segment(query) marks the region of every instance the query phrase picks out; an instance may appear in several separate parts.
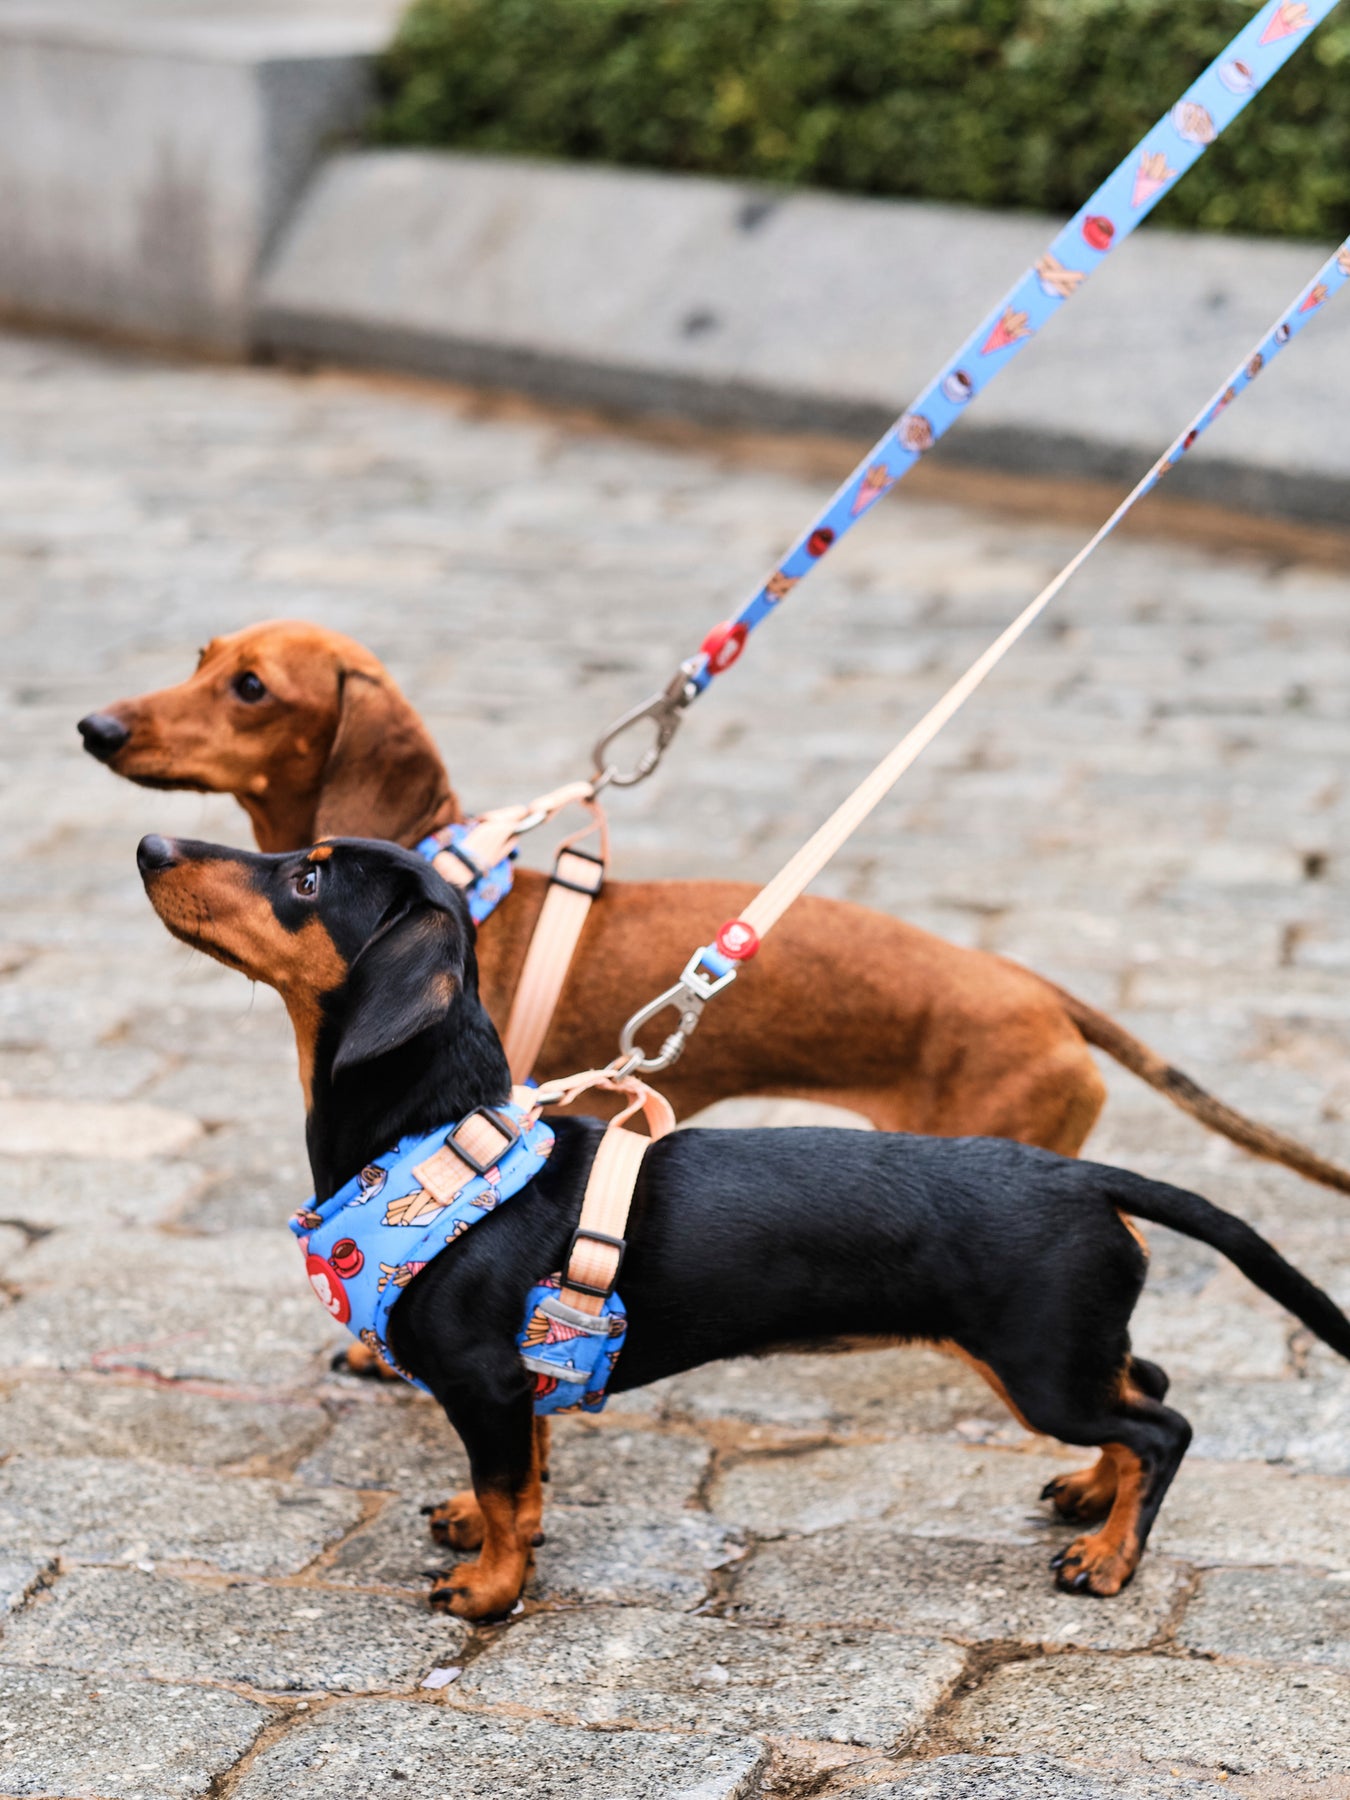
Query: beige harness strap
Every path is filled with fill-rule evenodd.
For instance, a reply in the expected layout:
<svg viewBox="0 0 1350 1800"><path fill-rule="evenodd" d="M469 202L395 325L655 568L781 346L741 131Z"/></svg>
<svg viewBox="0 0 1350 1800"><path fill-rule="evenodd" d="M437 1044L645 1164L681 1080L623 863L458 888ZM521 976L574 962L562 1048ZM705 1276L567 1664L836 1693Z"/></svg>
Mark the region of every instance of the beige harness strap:
<svg viewBox="0 0 1350 1800"><path fill-rule="evenodd" d="M597 1317L616 1282L623 1253L626 1227L639 1170L649 1144L674 1129L674 1113L666 1099L633 1077L615 1078L609 1071L588 1071L549 1091L539 1104L566 1105L593 1087L628 1092L634 1098L606 1127L589 1175L581 1213L563 1273L561 1301L580 1312ZM642 1137L624 1127L640 1109L644 1114L650 1136Z"/></svg>
<svg viewBox="0 0 1350 1800"><path fill-rule="evenodd" d="M457 886L467 887L483 872L491 868L508 854L523 829L551 818L571 803L593 801L594 784L587 780L564 785L526 804L500 808L484 814L455 852L443 849L433 860L433 865L444 879Z"/></svg>
<svg viewBox="0 0 1350 1800"><path fill-rule="evenodd" d="M514 1126L491 1108L483 1107L468 1116L433 1155L414 1168L413 1174L426 1194L440 1206L448 1205L469 1182L495 1165L519 1135ZM512 1088L511 1100L536 1118L538 1113L536 1094L532 1089Z"/></svg>
<svg viewBox="0 0 1350 1800"><path fill-rule="evenodd" d="M608 839L603 816L595 808L596 820L560 847L549 887L525 957L502 1042L514 1082L524 1081L533 1073L591 908L604 882L608 859ZM596 856L575 848L580 839L599 831L599 852Z"/></svg>

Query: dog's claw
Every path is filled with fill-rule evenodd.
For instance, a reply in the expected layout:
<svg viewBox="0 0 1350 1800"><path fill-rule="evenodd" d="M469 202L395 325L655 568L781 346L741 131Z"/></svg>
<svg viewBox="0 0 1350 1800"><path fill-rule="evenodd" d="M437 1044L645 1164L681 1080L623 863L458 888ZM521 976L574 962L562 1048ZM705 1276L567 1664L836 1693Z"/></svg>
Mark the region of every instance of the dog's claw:
<svg viewBox="0 0 1350 1800"><path fill-rule="evenodd" d="M1039 1497L1042 1501L1053 1499L1056 1493L1058 1485L1058 1478L1051 1480L1045 1484L1040 1493Z"/></svg>
<svg viewBox="0 0 1350 1800"><path fill-rule="evenodd" d="M330 1358L329 1367L331 1372L346 1372L348 1365L347 1352L345 1348L340 1348Z"/></svg>
<svg viewBox="0 0 1350 1800"><path fill-rule="evenodd" d="M1090 1577L1089 1572L1084 1570L1075 1577L1071 1584L1072 1591L1081 1592L1088 1588Z"/></svg>
<svg viewBox="0 0 1350 1800"><path fill-rule="evenodd" d="M438 1503L428 1503L421 1506L419 1510L420 1516L427 1517L434 1513L437 1509Z"/></svg>
<svg viewBox="0 0 1350 1800"><path fill-rule="evenodd" d="M1058 1570L1063 1567L1067 1559L1067 1552L1061 1551L1051 1558L1049 1566L1053 1570Z"/></svg>
<svg viewBox="0 0 1350 1800"><path fill-rule="evenodd" d="M544 1545L546 1541L545 1534L541 1529L532 1535L531 1542L532 1546L537 1547Z"/></svg>

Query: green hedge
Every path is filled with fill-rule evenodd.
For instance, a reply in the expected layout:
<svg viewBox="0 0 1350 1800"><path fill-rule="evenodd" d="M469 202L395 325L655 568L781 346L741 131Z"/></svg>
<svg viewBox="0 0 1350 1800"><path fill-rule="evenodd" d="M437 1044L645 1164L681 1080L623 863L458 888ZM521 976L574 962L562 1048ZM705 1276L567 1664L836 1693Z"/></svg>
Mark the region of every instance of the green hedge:
<svg viewBox="0 0 1350 1800"><path fill-rule="evenodd" d="M448 146L710 173L871 193L1070 213L1254 11L1241 0L415 0L383 65L384 101L375 134L384 143ZM1336 239L1350 229L1350 24L1332 16L1158 210L1167 223Z"/></svg>

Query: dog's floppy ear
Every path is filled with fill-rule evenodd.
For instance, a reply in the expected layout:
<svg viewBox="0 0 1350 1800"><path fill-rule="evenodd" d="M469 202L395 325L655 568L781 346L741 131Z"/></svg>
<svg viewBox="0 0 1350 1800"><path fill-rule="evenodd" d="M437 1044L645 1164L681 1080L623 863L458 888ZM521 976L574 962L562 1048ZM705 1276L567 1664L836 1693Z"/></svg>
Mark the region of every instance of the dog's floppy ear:
<svg viewBox="0 0 1350 1800"><path fill-rule="evenodd" d="M415 903L392 920L356 955L347 978L347 1006L331 1068L334 1075L394 1050L445 1018L463 986L470 942L462 922L454 914L435 904Z"/></svg>
<svg viewBox="0 0 1350 1800"><path fill-rule="evenodd" d="M315 838L334 836L372 838L408 844L456 811L447 776L433 743L412 708L389 678L345 667L338 673L337 726L328 760L321 777L313 830Z"/></svg>

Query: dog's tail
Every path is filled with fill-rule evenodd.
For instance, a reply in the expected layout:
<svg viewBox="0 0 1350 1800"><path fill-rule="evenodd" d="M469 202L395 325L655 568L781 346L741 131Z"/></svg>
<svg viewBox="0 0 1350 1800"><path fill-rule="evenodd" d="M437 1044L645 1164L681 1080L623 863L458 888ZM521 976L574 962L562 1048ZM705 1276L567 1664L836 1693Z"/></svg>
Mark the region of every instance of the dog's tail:
<svg viewBox="0 0 1350 1800"><path fill-rule="evenodd" d="M1350 1361L1350 1321L1325 1292L1284 1259L1272 1245L1243 1221L1192 1192L1124 1170L1105 1170L1110 1198L1121 1212L1172 1229L1221 1251L1257 1288L1270 1296L1343 1357Z"/></svg>
<svg viewBox="0 0 1350 1800"><path fill-rule="evenodd" d="M1281 1164L1307 1179L1350 1195L1350 1172L1283 1134L1249 1119L1213 1096L1106 1015L1054 984L1049 983L1076 1027L1088 1043L1106 1053L1207 1128L1221 1134L1255 1156Z"/></svg>

